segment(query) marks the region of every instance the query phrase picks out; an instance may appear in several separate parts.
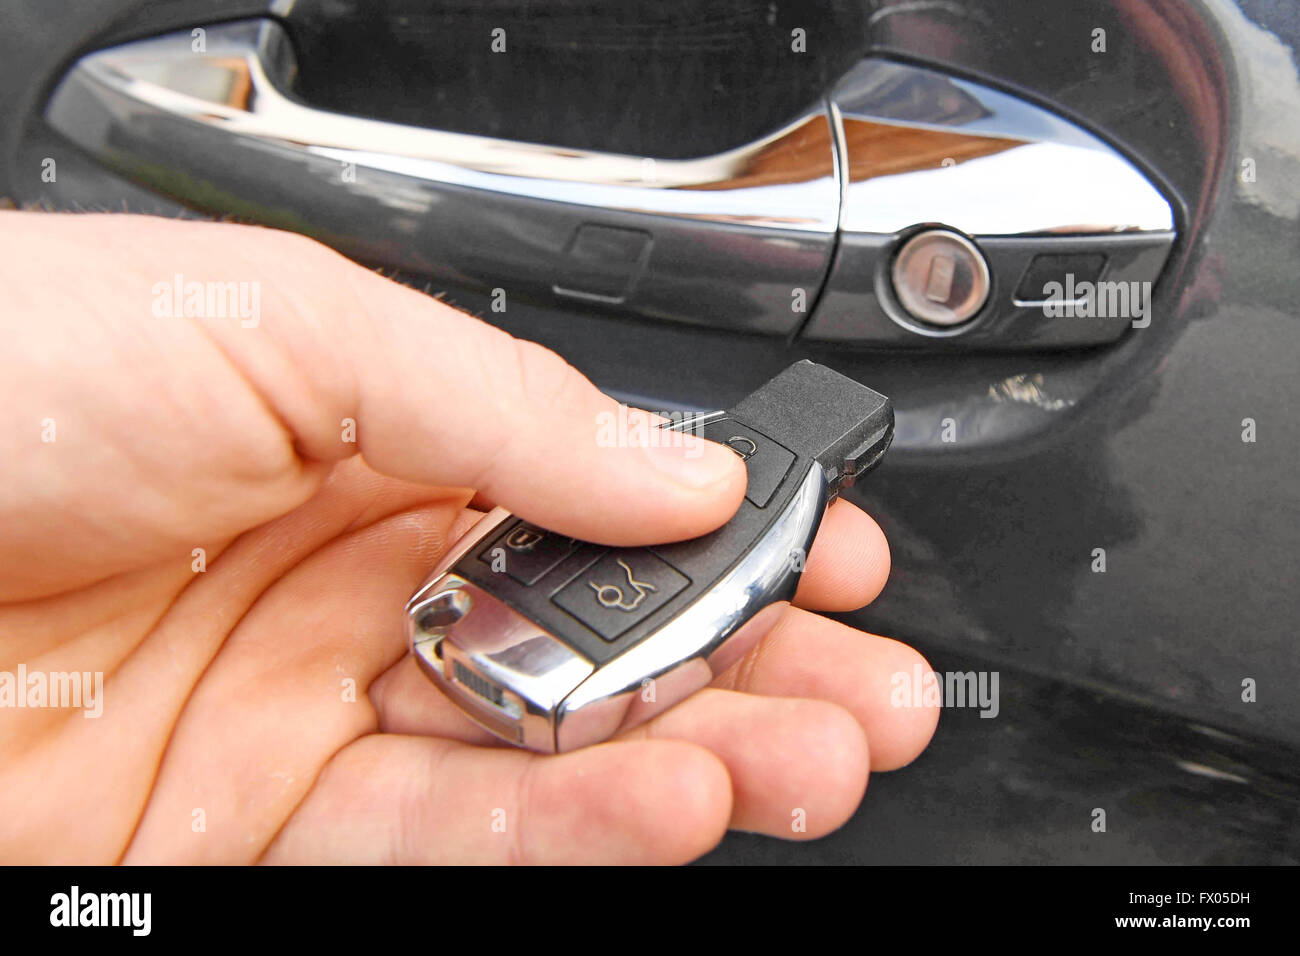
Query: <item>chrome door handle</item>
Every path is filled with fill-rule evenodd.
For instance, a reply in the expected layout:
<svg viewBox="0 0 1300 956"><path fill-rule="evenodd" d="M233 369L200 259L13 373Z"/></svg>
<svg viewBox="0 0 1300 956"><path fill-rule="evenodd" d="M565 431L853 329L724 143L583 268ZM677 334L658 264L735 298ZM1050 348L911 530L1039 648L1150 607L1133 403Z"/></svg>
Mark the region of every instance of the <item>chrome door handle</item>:
<svg viewBox="0 0 1300 956"><path fill-rule="evenodd" d="M590 304L604 309L716 327L853 342L987 348L1057 347L1110 341L1129 321L1044 322L1040 302L1025 300L1022 288L1041 260L1098 261L1109 278L1153 282L1172 247L1174 218L1170 203L1130 161L1082 128L1011 96L919 67L872 59L851 70L822 101L768 136L730 151L695 159L669 160L586 151L426 129L317 110L292 97L296 58L284 28L267 18L206 27L205 48L196 52L189 31L138 41L83 56L57 88L45 114L53 127L109 165L190 205L309 233L365 262L433 277L438 282ZM908 240L934 226L949 232L955 265L890 272ZM958 290L972 316L914 307L892 289L898 275L920 275L916 296L940 297L972 276L988 288ZM988 261L961 271L967 247Z"/></svg>
<svg viewBox="0 0 1300 956"><path fill-rule="evenodd" d="M792 290L801 288L810 303L827 270L837 224L840 200L831 130L824 102L761 140L720 154L687 160L663 160L576 150L426 129L321 111L297 102L288 92L297 65L290 41L278 22L264 19L207 27L204 51L194 53L188 31L92 53L79 62L56 91L46 115L53 126L103 160L192 204L211 205L214 190L228 196L230 208L262 221L313 233L361 258L459 283L627 306L645 315L768 332L790 332L807 316L792 308ZM358 220L365 224L363 241L354 240Z"/></svg>
<svg viewBox="0 0 1300 956"><path fill-rule="evenodd" d="M1063 291L1109 283L1126 291L1135 284L1146 297L1164 267L1176 236L1173 206L1135 165L1096 136L1042 108L997 90L921 67L882 60L865 60L843 77L829 95L841 158L843 199L836 256L817 311L803 332L805 338L888 346L1041 349L1108 343L1145 318L1127 314L1075 316L1083 311ZM944 269L908 257L926 244L947 248L934 258ZM938 309L927 298L945 299Z"/></svg>

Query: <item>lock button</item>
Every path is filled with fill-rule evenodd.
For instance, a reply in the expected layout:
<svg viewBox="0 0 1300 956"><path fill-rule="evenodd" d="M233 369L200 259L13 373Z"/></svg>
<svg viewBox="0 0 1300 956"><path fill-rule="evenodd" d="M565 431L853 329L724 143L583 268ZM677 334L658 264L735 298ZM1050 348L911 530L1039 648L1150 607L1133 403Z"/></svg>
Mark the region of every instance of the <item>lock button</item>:
<svg viewBox="0 0 1300 956"><path fill-rule="evenodd" d="M501 570L522 585L531 586L576 550L579 543L571 538L547 531L522 521L518 521L494 540L491 545L480 553L479 560L492 566L494 570Z"/></svg>

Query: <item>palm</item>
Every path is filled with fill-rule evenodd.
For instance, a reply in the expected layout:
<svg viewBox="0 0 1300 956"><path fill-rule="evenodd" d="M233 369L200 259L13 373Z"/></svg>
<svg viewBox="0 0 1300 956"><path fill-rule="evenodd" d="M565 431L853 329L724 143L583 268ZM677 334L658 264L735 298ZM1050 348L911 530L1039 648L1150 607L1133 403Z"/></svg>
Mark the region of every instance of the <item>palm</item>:
<svg viewBox="0 0 1300 956"><path fill-rule="evenodd" d="M197 574L192 551L69 595L32 602L31 608L67 621L68 633L45 634L46 659L56 671L58 650L76 639L96 610L130 609L92 628L105 646L97 664L105 673L102 717L91 720L69 711L14 711L2 726L8 736L41 741L3 769L7 784L30 780L28 787L4 786L0 792L21 798L23 816L45 812L67 819L69 795L81 808L74 827L60 826L71 857L82 859L245 861L259 859L332 756L379 724L367 692L374 680L403 656L399 613L404 599L433 564L464 499L380 478L353 461L338 466L319 494L282 517L203 551L207 569ZM23 605L11 604L4 612L15 617Z"/></svg>

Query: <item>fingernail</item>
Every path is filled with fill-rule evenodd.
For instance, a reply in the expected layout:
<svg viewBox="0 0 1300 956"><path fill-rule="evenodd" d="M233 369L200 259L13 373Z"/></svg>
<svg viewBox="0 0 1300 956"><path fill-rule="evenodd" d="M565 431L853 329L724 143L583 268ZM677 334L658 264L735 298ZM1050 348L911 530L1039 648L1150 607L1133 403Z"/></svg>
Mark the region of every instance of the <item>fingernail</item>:
<svg viewBox="0 0 1300 956"><path fill-rule="evenodd" d="M694 489L703 489L727 481L740 458L729 449L716 443L691 435L677 435L679 440L667 445L649 446L643 449L656 470L678 483Z"/></svg>

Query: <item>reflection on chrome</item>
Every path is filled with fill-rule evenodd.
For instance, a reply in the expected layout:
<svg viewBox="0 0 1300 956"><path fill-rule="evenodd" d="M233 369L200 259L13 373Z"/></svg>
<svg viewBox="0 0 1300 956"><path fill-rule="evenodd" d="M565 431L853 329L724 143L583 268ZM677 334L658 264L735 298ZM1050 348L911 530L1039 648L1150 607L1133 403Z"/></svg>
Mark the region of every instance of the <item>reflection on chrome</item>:
<svg viewBox="0 0 1300 956"><path fill-rule="evenodd" d="M1108 145L1073 124L1011 96L922 68L881 60L864 60L838 83L827 101L756 141L715 155L681 160L604 153L433 130L317 110L297 101L290 92L297 62L288 37L276 22L263 19L207 27L206 52L193 52L188 31L92 53L77 64L56 96L55 125L93 151L110 155L147 178L149 156L137 155L85 112L117 96L131 104L119 122L187 121L218 132L232 144L261 145L401 175L411 184L458 187L582 207L794 230L828 236L840 230L890 235L923 223L943 224L973 236L1169 231L1174 227L1171 207L1140 171ZM197 155L170 159L198 173L216 163L202 145L188 146Z"/></svg>
<svg viewBox="0 0 1300 956"><path fill-rule="evenodd" d="M851 232L891 234L921 223L941 223L974 236L1170 231L1174 224L1170 205L1135 166L1107 145L1076 126L1015 98L928 70L885 61L865 61L842 80L832 94L843 168L847 170L841 228Z"/></svg>
<svg viewBox="0 0 1300 956"><path fill-rule="evenodd" d="M79 62L70 79L125 95L145 110L217 128L232 137L271 143L426 180L579 205L826 232L835 231L838 194L831 128L821 105L760 140L713 156L676 160L593 152L413 127L317 110L296 101L287 92L297 65L284 29L270 20L256 20L207 28L206 52L192 52L189 32L144 40L92 54Z"/></svg>
<svg viewBox="0 0 1300 956"><path fill-rule="evenodd" d="M809 549L830 492L824 470L815 463L804 476L794 497L745 557L712 587L660 629L651 640L643 641L593 673L565 698L556 721L557 750L567 751L596 742L648 719L705 686L752 647L759 637L772 627L795 588L797 574L789 563L772 557ZM639 698L643 678L654 677L656 693L652 704Z"/></svg>

